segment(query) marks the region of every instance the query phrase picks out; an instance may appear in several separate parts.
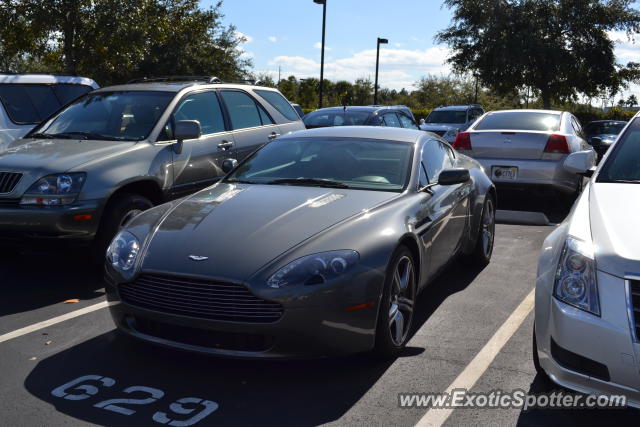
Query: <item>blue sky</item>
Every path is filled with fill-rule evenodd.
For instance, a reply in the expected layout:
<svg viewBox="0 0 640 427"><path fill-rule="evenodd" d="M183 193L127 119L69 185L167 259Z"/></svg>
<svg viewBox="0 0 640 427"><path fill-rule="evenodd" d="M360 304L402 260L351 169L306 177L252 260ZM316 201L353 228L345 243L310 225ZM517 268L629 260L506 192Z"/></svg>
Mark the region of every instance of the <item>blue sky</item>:
<svg viewBox="0 0 640 427"><path fill-rule="evenodd" d="M333 80L344 79L351 81L361 77L373 79L375 71L375 50L377 37L388 38L390 44L382 46L380 61L380 85L384 87L412 90L413 83L426 74L449 74L450 69L445 63L448 53L446 46L435 45L434 35L450 23L451 13L439 0L327 0L327 21L325 63L325 77ZM246 36L248 40L243 46L246 55L252 58L256 72L268 72L277 78L278 66L282 68L283 78L293 74L298 78L319 77L322 7L311 0L225 0L222 7L225 24L234 24L239 32ZM620 62L637 61L640 56L640 46L629 42L624 34L611 33L611 37L618 40L616 53ZM211 5L215 0L201 0L203 6ZM640 88L634 86L631 91L640 96Z"/></svg>

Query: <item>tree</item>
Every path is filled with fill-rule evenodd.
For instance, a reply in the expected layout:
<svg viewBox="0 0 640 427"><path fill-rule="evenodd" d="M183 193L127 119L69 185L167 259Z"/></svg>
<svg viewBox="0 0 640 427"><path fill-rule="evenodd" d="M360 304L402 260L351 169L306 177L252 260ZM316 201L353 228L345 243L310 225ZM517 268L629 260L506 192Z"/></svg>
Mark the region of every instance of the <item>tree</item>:
<svg viewBox="0 0 640 427"><path fill-rule="evenodd" d="M626 105L629 107L635 107L638 103L638 101L635 95L636 94L631 94L628 98L626 102Z"/></svg>
<svg viewBox="0 0 640 427"><path fill-rule="evenodd" d="M531 87L541 96L545 108L550 108L552 100L576 99L579 94L594 96L606 92L610 95L616 92L629 81L637 81L640 75L637 64L630 63L623 67L615 62L614 45L607 35L609 30L626 30L629 34L640 29L640 13L632 7L633 0L445 0L445 4L455 10L451 25L436 36L437 41L448 45L454 51L448 60L459 74L473 72L478 75L481 83L504 95L515 89Z"/></svg>
<svg viewBox="0 0 640 427"><path fill-rule="evenodd" d="M201 9L198 0L4 0L0 9L0 61L7 71L33 71L29 69L34 63L53 72L64 72L90 76L103 85L125 81L134 77L168 75L214 75L224 78L239 78L247 76L251 61L243 56L238 46L245 40L237 34L233 25L222 25L221 1L206 9Z"/></svg>

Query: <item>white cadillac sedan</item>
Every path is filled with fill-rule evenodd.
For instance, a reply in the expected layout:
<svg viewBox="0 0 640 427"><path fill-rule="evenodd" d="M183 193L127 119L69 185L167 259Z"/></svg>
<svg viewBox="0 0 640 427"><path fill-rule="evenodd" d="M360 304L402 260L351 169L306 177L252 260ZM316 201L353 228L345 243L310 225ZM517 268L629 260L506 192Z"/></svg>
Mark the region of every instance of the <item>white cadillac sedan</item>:
<svg viewBox="0 0 640 427"><path fill-rule="evenodd" d="M545 240L539 261L536 287L534 341L534 363L539 374L546 375L557 384L581 392L592 394L626 394L628 405L640 407L640 143L640 113L628 124L613 147L607 154L565 221Z"/></svg>

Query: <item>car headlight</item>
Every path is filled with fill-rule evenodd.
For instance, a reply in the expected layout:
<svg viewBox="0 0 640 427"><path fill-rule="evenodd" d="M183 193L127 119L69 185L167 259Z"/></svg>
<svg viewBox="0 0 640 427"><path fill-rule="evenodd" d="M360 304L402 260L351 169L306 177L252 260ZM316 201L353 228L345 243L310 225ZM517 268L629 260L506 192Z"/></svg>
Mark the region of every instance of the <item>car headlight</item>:
<svg viewBox="0 0 640 427"><path fill-rule="evenodd" d="M127 231L122 231L115 236L107 250L107 262L115 269L119 272L127 275L133 272L133 269L140 253L140 242L133 234Z"/></svg>
<svg viewBox="0 0 640 427"><path fill-rule="evenodd" d="M457 129L449 129L443 136L444 138L449 139L454 139L457 135L459 132L459 130Z"/></svg>
<svg viewBox="0 0 640 427"><path fill-rule="evenodd" d="M57 206L69 204L74 202L78 196L86 180L86 173L82 172L76 173L66 173L46 176L35 183L25 192L20 202L21 204L26 205Z"/></svg>
<svg viewBox="0 0 640 427"><path fill-rule="evenodd" d="M596 274L596 269L593 249L591 245L575 238L569 236L566 240L557 269L554 287L554 296L564 302L583 310L599 316L600 310Z"/></svg>
<svg viewBox="0 0 640 427"><path fill-rule="evenodd" d="M296 285L314 285L324 283L340 276L346 273L358 262L359 258L358 252L351 250L337 250L309 255L295 260L280 269L268 279L267 285L272 288L281 288Z"/></svg>

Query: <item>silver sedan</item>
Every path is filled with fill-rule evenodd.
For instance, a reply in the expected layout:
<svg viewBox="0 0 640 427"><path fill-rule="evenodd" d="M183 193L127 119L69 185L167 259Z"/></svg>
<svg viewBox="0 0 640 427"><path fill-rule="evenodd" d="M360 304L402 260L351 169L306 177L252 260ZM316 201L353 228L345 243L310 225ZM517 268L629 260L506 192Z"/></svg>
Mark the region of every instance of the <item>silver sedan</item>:
<svg viewBox="0 0 640 427"><path fill-rule="evenodd" d="M483 166L487 174L497 185L506 186L531 187L548 192L548 190L571 196L580 190L582 179L565 161L570 154L583 151L590 153L595 164L596 154L591 146L586 142L582 128L576 118L568 112L545 110L507 110L491 112L484 115L465 132L459 133L453 144L457 150L479 161Z"/></svg>

